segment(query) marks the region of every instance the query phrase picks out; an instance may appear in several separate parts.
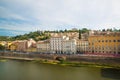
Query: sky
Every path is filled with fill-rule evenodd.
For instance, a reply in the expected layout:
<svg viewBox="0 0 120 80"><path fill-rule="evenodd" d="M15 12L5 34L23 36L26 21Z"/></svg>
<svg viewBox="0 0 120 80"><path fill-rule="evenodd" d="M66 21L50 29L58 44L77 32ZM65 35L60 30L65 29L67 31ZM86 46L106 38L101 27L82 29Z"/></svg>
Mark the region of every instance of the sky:
<svg viewBox="0 0 120 80"><path fill-rule="evenodd" d="M76 28L81 29L83 28L94 29L98 30L99 29L115 28L120 29L120 0L0 0L0 35L11 36L13 36L30 32L30 31L43 30L56 30Z"/></svg>

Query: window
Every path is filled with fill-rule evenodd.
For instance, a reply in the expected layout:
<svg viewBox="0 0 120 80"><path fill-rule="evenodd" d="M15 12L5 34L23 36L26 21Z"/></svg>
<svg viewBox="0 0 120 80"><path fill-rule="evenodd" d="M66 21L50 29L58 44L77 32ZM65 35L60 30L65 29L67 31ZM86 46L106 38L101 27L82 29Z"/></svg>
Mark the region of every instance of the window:
<svg viewBox="0 0 120 80"><path fill-rule="evenodd" d="M120 42L120 40L117 41Z"/></svg>
<svg viewBox="0 0 120 80"><path fill-rule="evenodd" d="M116 53L114 50L114 55Z"/></svg>
<svg viewBox="0 0 120 80"><path fill-rule="evenodd" d="M108 40L105 41L108 42Z"/></svg>
<svg viewBox="0 0 120 80"><path fill-rule="evenodd" d="M104 47L102 47L102 50L104 50Z"/></svg>
<svg viewBox="0 0 120 80"><path fill-rule="evenodd" d="M100 42L100 41L101 40L97 41Z"/></svg>
<svg viewBox="0 0 120 80"><path fill-rule="evenodd" d="M117 53L120 54L120 52Z"/></svg>
<svg viewBox="0 0 120 80"><path fill-rule="evenodd" d="M116 40L113 40L113 42L116 42Z"/></svg>

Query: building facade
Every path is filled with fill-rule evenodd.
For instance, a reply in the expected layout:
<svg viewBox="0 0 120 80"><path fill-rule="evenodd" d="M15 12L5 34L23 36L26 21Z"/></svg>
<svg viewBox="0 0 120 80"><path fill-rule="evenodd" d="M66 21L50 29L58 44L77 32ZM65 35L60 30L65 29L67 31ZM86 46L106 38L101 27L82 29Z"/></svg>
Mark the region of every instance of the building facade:
<svg viewBox="0 0 120 80"><path fill-rule="evenodd" d="M18 42L14 41L13 41L11 45L9 47L11 52L12 51L16 51L17 50Z"/></svg>
<svg viewBox="0 0 120 80"><path fill-rule="evenodd" d="M17 47L16 51L26 51L28 47L27 44L27 40L20 40L22 41L17 41Z"/></svg>
<svg viewBox="0 0 120 80"><path fill-rule="evenodd" d="M89 43L89 52L92 53L101 53L116 54L120 54L120 33L112 32L110 33L109 33L97 35L90 36L88 39Z"/></svg>
<svg viewBox="0 0 120 80"><path fill-rule="evenodd" d="M62 53L62 49L63 45L62 45L64 37L60 36L55 36L57 37L51 37L50 40L50 47L51 53L60 53L61 54Z"/></svg>
<svg viewBox="0 0 120 80"><path fill-rule="evenodd" d="M77 53L84 53L88 52L88 44L89 44L87 40L79 40L81 39L77 40Z"/></svg>
<svg viewBox="0 0 120 80"><path fill-rule="evenodd" d="M36 43L37 42L32 39L28 39L30 40L18 40L14 41L9 45L9 49L12 51L26 51L24 52L29 51L27 52L31 51L35 51L36 47L35 48ZM34 49L33 50L33 48L34 48Z"/></svg>
<svg viewBox="0 0 120 80"><path fill-rule="evenodd" d="M50 47L51 53L65 54L75 54L76 52L76 40L74 39L70 39L69 37L65 36L53 36L55 37L51 37L50 42Z"/></svg>
<svg viewBox="0 0 120 80"><path fill-rule="evenodd" d="M41 52L48 53L50 52L50 45L49 40L45 40L43 41L38 41L37 44L37 52Z"/></svg>
<svg viewBox="0 0 120 80"><path fill-rule="evenodd" d="M77 51L76 46L76 40L74 39L70 39L72 40L64 40L63 43L63 53L66 54L76 54L76 49Z"/></svg>

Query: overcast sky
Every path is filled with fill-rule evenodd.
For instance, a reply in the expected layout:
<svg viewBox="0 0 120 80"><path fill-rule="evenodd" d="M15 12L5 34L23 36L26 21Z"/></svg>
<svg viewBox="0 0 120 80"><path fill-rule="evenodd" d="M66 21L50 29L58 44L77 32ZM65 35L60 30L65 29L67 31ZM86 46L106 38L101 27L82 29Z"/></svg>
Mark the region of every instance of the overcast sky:
<svg viewBox="0 0 120 80"><path fill-rule="evenodd" d="M11 31L16 31L16 35L18 30L19 35L21 31L27 32L31 31L40 30L54 30L59 29L57 30L64 29L70 29L75 27L76 28L80 29L86 27L84 28L92 29L96 29L111 28L116 27L114 28L120 29L120 0L0 0L0 29L7 31L7 30L13 32ZM4 32L5 31L1 32L4 33Z"/></svg>

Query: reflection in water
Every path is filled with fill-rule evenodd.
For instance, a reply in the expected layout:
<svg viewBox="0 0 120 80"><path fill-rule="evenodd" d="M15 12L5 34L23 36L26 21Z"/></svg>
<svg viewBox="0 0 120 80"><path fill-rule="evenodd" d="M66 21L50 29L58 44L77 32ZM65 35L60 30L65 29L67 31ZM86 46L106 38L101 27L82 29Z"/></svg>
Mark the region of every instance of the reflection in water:
<svg viewBox="0 0 120 80"><path fill-rule="evenodd" d="M117 71L113 69L105 69L89 67L77 67L61 66L56 65L42 64L33 62L21 61L12 60L8 60L5 62L0 62L0 80L117 80L115 79L120 80L119 74L118 71L120 72L118 69Z"/></svg>
<svg viewBox="0 0 120 80"><path fill-rule="evenodd" d="M101 68L101 73L102 77L110 78L115 79L116 79L120 80L120 69L108 68L103 68L102 70Z"/></svg>

